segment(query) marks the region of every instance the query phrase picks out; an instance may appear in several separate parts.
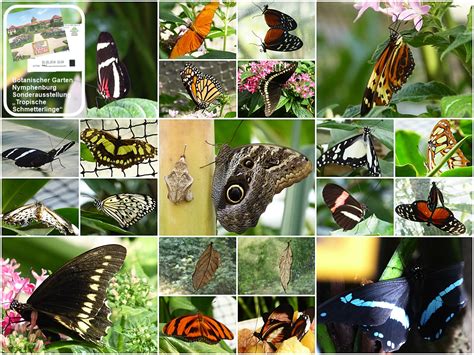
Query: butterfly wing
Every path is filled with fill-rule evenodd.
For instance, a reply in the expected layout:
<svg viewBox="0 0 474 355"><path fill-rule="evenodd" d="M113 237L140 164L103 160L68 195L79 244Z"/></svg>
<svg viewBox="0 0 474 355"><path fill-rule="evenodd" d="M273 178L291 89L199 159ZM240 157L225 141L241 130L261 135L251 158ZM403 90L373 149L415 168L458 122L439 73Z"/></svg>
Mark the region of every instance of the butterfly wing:
<svg viewBox="0 0 474 355"><path fill-rule="evenodd" d="M307 177L312 171L312 164L307 157L292 149L275 145L263 144L255 144L247 145L236 148L232 148L224 144L219 151L215 161L216 165L213 180L213 186L212 197L218 220L225 229L239 234L256 225L260 216L272 200L275 194Z"/></svg>
<svg viewBox="0 0 474 355"><path fill-rule="evenodd" d="M300 314L300 315L294 323L291 330L290 337L296 336L298 340L302 341L301 340L309 330L314 319L315 314L315 310L311 307Z"/></svg>
<svg viewBox="0 0 474 355"><path fill-rule="evenodd" d="M440 120L434 127L430 135L430 138L428 142L428 168L431 172L441 161L453 148L458 143L451 131L451 127L448 120ZM464 155L461 149L459 149L447 160L448 169L453 169L459 167L463 167L468 165L469 161ZM447 170L444 166L438 171L442 172Z"/></svg>
<svg viewBox="0 0 474 355"><path fill-rule="evenodd" d="M393 31L390 36L389 42L379 57L372 72L363 96L361 107L361 116L365 116L373 106L384 106L388 105L394 92L398 91L407 80L414 68L415 63L410 49L398 32Z"/></svg>
<svg viewBox="0 0 474 355"><path fill-rule="evenodd" d="M118 52L115 41L110 33L106 32L101 32L98 38L97 45L96 59L97 63L97 89L99 93L104 99L111 100L119 99L127 96L130 89L130 80L126 66L119 60Z"/></svg>
<svg viewBox="0 0 474 355"><path fill-rule="evenodd" d="M373 142L372 137L372 135L369 128L365 127L367 128L364 128L364 141L365 139L367 154L366 152L367 158L367 167L370 175L378 177L381 176L381 170L379 164L378 158L376 152Z"/></svg>
<svg viewBox="0 0 474 355"><path fill-rule="evenodd" d="M422 295L422 300L421 311L418 325L420 333L425 339L432 340L437 340L444 334L444 330L450 321L466 306L468 299L464 285L463 272L465 263L461 262L448 267L426 275Z"/></svg>
<svg viewBox="0 0 474 355"><path fill-rule="evenodd" d="M47 163L51 162L54 158L54 154L51 155L47 152L38 149L32 148L21 147L19 148L12 148L7 150L2 153L2 157L8 159L14 160L16 165L20 167L39 167Z"/></svg>
<svg viewBox="0 0 474 355"><path fill-rule="evenodd" d="M193 64L186 64L185 68L179 72L183 83L189 95L198 109L205 109L222 94L223 90L220 83L212 76L208 74L204 74L197 69Z"/></svg>
<svg viewBox="0 0 474 355"><path fill-rule="evenodd" d="M152 158L157 154L157 149L149 143L136 139L119 139L107 132L101 130L90 128L86 128L81 133L81 138L90 150L96 161L100 165L115 167L125 170L131 166Z"/></svg>
<svg viewBox="0 0 474 355"><path fill-rule="evenodd" d="M289 63L291 64L280 70L273 71L260 81L259 90L263 98L265 107L265 116L267 117L271 116L276 109L281 95L281 87L288 81L295 71L299 63Z"/></svg>
<svg viewBox="0 0 474 355"><path fill-rule="evenodd" d="M410 286L406 278L396 278L398 279L387 280L369 284L350 291L345 292L326 301L319 305L317 310L318 314L318 323L340 323L351 325L361 326L363 331L367 332L369 338L380 341L383 349L385 352L398 350L406 341L407 334L410 327L409 317L406 311L409 304L409 300Z"/></svg>
<svg viewBox="0 0 474 355"><path fill-rule="evenodd" d="M344 231L353 229L363 218L365 214L366 208L362 205L344 189L338 185L334 184L326 184L322 191L323 198L326 204L331 211L333 217L336 222Z"/></svg>
<svg viewBox="0 0 474 355"><path fill-rule="evenodd" d="M118 194L110 196L101 201L95 201L96 207L103 212L118 222L122 228L126 228L136 223L147 214L153 211L156 207L156 201L151 197L146 195L125 193L123 194Z"/></svg>
<svg viewBox="0 0 474 355"><path fill-rule="evenodd" d="M107 318L110 314L110 310L105 303L107 286L110 280L122 266L126 255L126 249L119 245L106 245L91 250L78 256L64 265L45 280L33 293L26 302L38 313L37 323L40 328L49 329L55 332L59 329L64 333L74 338L79 338L89 342L96 343L100 342L101 337L105 335L111 323Z"/></svg>
<svg viewBox="0 0 474 355"><path fill-rule="evenodd" d="M271 28L276 28L281 29L285 31L289 31L293 30L297 28L297 24L295 20L290 16L284 13L274 9L269 9L267 4L263 9L264 18L267 25Z"/></svg>
<svg viewBox="0 0 474 355"><path fill-rule="evenodd" d="M163 328L163 333L169 336L179 337L187 341L202 341L211 344L215 344L224 339L232 340L234 337L231 331L222 323L210 317L200 314L194 315L186 315L175 318L168 322Z"/></svg>
<svg viewBox="0 0 474 355"><path fill-rule="evenodd" d="M31 222L36 220L37 204L33 203L31 204L25 205L6 213L2 217L3 223L14 225L18 225L24 227L30 224Z"/></svg>
<svg viewBox="0 0 474 355"><path fill-rule="evenodd" d="M438 205L438 203L441 203L442 207L444 207L444 198L441 191L438 189L435 182L432 182L432 186L429 193L427 202L428 208L430 211L434 211L435 209Z"/></svg>
<svg viewBox="0 0 474 355"><path fill-rule="evenodd" d="M264 321L264 324L262 328L259 332L254 332L254 336L258 338L259 340L265 342L273 351L277 350L274 344L280 343L289 338L292 329L293 307L288 304L282 304L277 307L270 313L265 313L262 317Z"/></svg>
<svg viewBox="0 0 474 355"><path fill-rule="evenodd" d="M219 5L219 1L213 1L204 6L203 10L198 15L190 27L184 34L183 36L178 39L169 57L170 59L174 59L185 55L185 54L193 52L201 46L210 31L214 15Z"/></svg>
<svg viewBox="0 0 474 355"><path fill-rule="evenodd" d="M267 32L263 41L262 46L263 51L270 50L284 52L295 51L299 49L303 46L303 42L299 37L295 36L284 30L279 28L270 28Z"/></svg>
<svg viewBox="0 0 474 355"><path fill-rule="evenodd" d="M54 228L64 235L79 235L79 232L78 228L66 220L58 214L47 207L41 204L40 213L37 213L37 221L47 225Z"/></svg>

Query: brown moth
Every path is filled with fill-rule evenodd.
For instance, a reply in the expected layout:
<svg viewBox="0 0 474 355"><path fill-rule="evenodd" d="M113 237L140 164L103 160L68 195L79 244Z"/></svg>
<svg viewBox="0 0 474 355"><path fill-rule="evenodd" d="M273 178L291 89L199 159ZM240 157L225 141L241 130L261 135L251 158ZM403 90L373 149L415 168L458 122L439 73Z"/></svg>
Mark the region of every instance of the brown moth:
<svg viewBox="0 0 474 355"><path fill-rule="evenodd" d="M176 163L170 174L164 177L165 182L168 190L168 199L172 202L176 204L183 202L190 202L193 198L191 187L193 181L193 177L189 173L187 165L185 158L185 153L186 147L185 145L184 151L180 158Z"/></svg>
<svg viewBox="0 0 474 355"><path fill-rule="evenodd" d="M290 241L289 241L286 248L284 250L280 257L279 269L280 271L280 278L281 284L286 294L288 285L291 279L291 269L293 257L292 250L290 245Z"/></svg>
<svg viewBox="0 0 474 355"><path fill-rule="evenodd" d="M195 270L192 277L193 287L196 291L197 290L208 284L213 277L220 263L220 254L214 249L212 241L201 255L196 265Z"/></svg>
<svg viewBox="0 0 474 355"><path fill-rule="evenodd" d="M251 144L233 148L224 144L219 151L215 161L215 169L212 190L212 197L218 220L226 230L241 234L249 228L256 226L260 216L272 200L274 195L286 188L306 178L313 170L313 166L310 160L302 154L290 148L268 144Z"/></svg>

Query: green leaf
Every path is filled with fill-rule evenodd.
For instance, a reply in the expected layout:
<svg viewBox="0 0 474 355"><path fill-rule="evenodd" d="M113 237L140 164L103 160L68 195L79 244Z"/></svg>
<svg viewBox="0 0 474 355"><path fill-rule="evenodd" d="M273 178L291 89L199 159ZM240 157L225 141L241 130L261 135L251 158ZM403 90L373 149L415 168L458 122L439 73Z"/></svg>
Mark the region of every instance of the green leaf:
<svg viewBox="0 0 474 355"><path fill-rule="evenodd" d="M157 107L157 102L146 99L136 98L127 98L111 102L99 109L94 107L87 110L87 118L156 118L158 115Z"/></svg>
<svg viewBox="0 0 474 355"><path fill-rule="evenodd" d="M209 49L209 52L199 57L199 59L235 59L236 57L236 53L226 51L222 51Z"/></svg>
<svg viewBox="0 0 474 355"><path fill-rule="evenodd" d="M34 197L37 192L45 185L49 182L49 179L3 179L2 182L2 210L4 213L12 210L25 204L29 200Z"/></svg>
<svg viewBox="0 0 474 355"><path fill-rule="evenodd" d="M89 215L95 215L91 212L85 211L81 211L81 226L87 227L93 230L100 231L108 231L116 233L122 235L132 235L134 234L117 226L103 221L95 218L87 217Z"/></svg>
<svg viewBox="0 0 474 355"><path fill-rule="evenodd" d="M396 165L396 176L399 177L416 177L417 175L417 171L415 167L411 164L406 164L404 165Z"/></svg>
<svg viewBox="0 0 474 355"><path fill-rule="evenodd" d="M393 235L393 223L391 223L378 219L375 214L373 214L356 225L352 230L344 231L341 229L331 232L331 235L344 236L384 236Z"/></svg>
<svg viewBox="0 0 474 355"><path fill-rule="evenodd" d="M406 101L417 102L425 101L430 100L439 100L446 96L456 95L456 93L450 88L443 83L432 81L427 83L418 83L410 84L403 86L401 90L394 94L392 98L391 103L395 104Z"/></svg>
<svg viewBox="0 0 474 355"><path fill-rule="evenodd" d="M95 162L95 158L94 157L85 143L81 143L80 148L80 155L82 160L90 162Z"/></svg>
<svg viewBox="0 0 474 355"><path fill-rule="evenodd" d="M233 353L233 351L227 350L220 346L220 343L213 345L207 344L203 342L187 342L178 338L160 335L159 339L160 349L160 353L173 353L177 354L182 353L192 353L196 354L201 353L222 353L229 352Z"/></svg>
<svg viewBox="0 0 474 355"><path fill-rule="evenodd" d="M472 117L473 114L472 109L472 95L465 95L447 96L442 98L440 103L441 109L441 117L458 118L465 118Z"/></svg>
<svg viewBox="0 0 474 355"><path fill-rule="evenodd" d="M448 170L443 172L440 176L443 177L472 177L473 175L473 168L472 166L468 166L466 167L462 167Z"/></svg>
<svg viewBox="0 0 474 355"><path fill-rule="evenodd" d="M398 130L396 133L396 154L397 176L405 176L405 175L398 175L398 166L404 166L409 165L416 170L416 176L423 176L426 174L425 159L420 153L418 149L421 137L416 133L411 131L403 130ZM410 170L405 169L400 171L401 174L404 170L405 171L410 174ZM409 176L413 175L406 175Z"/></svg>
<svg viewBox="0 0 474 355"><path fill-rule="evenodd" d="M472 40L472 35L470 27L469 30L463 33L456 36L454 41L441 53L440 60L442 61L444 60L446 55L452 51L460 46L466 45L467 44L471 44ZM465 58L465 59L467 63L468 58Z"/></svg>

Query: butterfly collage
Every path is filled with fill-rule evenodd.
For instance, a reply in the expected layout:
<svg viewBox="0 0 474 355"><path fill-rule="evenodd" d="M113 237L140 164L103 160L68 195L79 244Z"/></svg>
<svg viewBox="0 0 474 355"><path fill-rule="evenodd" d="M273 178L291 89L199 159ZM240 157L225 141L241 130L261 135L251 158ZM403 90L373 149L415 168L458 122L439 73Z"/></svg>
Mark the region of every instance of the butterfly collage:
<svg viewBox="0 0 474 355"><path fill-rule="evenodd" d="M94 0L85 7L35 2L5 10L3 46L16 55L5 63L5 85L1 125L2 348L5 353L127 353L150 354L205 353L332 353L341 352L472 353L472 243L474 216L472 73L472 8L460 1L265 1L229 0L102 2ZM37 68L65 64L38 55L41 45L72 59L82 28L85 32L84 57L67 61L71 67L85 65L83 76L64 71L66 86L58 83L56 94L41 96L34 83L45 83L53 77ZM21 97L45 97L44 108L64 107L60 115L18 117L9 109L20 86L11 71L33 85ZM11 14L22 14L35 14L23 25L10 26ZM87 104L79 115L73 115L82 97Z"/></svg>

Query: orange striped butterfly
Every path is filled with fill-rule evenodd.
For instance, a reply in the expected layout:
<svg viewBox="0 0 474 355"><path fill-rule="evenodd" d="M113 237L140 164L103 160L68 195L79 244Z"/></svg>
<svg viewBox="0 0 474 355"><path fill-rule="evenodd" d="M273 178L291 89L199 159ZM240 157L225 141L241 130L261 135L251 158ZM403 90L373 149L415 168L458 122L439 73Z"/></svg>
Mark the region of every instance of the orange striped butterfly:
<svg viewBox="0 0 474 355"><path fill-rule="evenodd" d="M365 90L361 105L360 115L364 116L375 106L384 106L388 105L392 97L393 93L397 92L406 82L415 67L415 63L410 49L397 30L390 28L390 37L388 43L377 60Z"/></svg>
<svg viewBox="0 0 474 355"><path fill-rule="evenodd" d="M173 319L166 324L163 328L163 333L169 336L178 337L186 341L199 341L211 344L215 344L224 339L232 340L234 337L231 331L222 323L208 316L198 313L199 314L181 316Z"/></svg>
<svg viewBox="0 0 474 355"><path fill-rule="evenodd" d="M204 6L203 10L199 13L186 32L177 41L169 57L170 59L174 59L195 51L201 46L210 31L214 15L219 5L219 1L212 1Z"/></svg>
<svg viewBox="0 0 474 355"><path fill-rule="evenodd" d="M430 171L434 169L440 162L452 149L457 143L457 142L451 131L451 127L448 120L443 119L436 124L432 130L428 144L427 158L428 158L427 166ZM464 155L460 148L448 159L447 164L448 168L442 168L438 171L441 172L458 167L463 167L468 165L469 161Z"/></svg>
<svg viewBox="0 0 474 355"><path fill-rule="evenodd" d="M201 109L204 110L223 93L222 85L211 75L200 72L194 65L187 63L184 68L179 72L183 83L189 95L195 104L197 110Z"/></svg>

